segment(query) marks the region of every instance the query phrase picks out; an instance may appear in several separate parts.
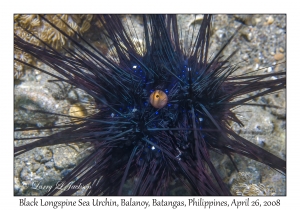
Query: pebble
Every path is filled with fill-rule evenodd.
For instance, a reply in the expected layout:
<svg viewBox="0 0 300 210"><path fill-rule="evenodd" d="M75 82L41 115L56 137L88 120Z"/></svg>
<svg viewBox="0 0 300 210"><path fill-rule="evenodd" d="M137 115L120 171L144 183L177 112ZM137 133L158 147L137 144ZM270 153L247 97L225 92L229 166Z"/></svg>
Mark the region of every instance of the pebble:
<svg viewBox="0 0 300 210"><path fill-rule="evenodd" d="M276 53L274 56L274 59L278 61L279 60L281 60L285 57L284 54L280 53Z"/></svg>
<svg viewBox="0 0 300 210"><path fill-rule="evenodd" d="M273 68L272 67L268 67L268 70L266 71L271 72L273 71Z"/></svg>
<svg viewBox="0 0 300 210"><path fill-rule="evenodd" d="M248 54L244 54L242 57L243 60L247 60L249 58Z"/></svg>
<svg viewBox="0 0 300 210"><path fill-rule="evenodd" d="M200 25L201 25L201 24L203 20L203 16L200 16L198 17L192 21L189 25L189 26L198 25L196 24Z"/></svg>
<svg viewBox="0 0 300 210"><path fill-rule="evenodd" d="M283 53L284 51L284 50L281 46L279 49L279 52Z"/></svg>
<svg viewBox="0 0 300 210"><path fill-rule="evenodd" d="M259 58L254 58L254 62L257 64L261 63L260 62Z"/></svg>
<svg viewBox="0 0 300 210"><path fill-rule="evenodd" d="M39 76L36 76L36 80L39 81L41 80L41 75L37 75Z"/></svg>
<svg viewBox="0 0 300 210"><path fill-rule="evenodd" d="M270 15L267 21L267 24L271 25L274 21L274 18L271 16Z"/></svg>
<svg viewBox="0 0 300 210"><path fill-rule="evenodd" d="M86 117L86 111L85 107L80 104L77 103L77 104L72 105L69 110L69 115L73 117L77 117L82 118ZM76 118L71 118L71 120L75 122L79 120ZM78 121L77 123L79 123Z"/></svg>
<svg viewBox="0 0 300 210"><path fill-rule="evenodd" d="M257 24L261 22L261 18L255 18L256 25Z"/></svg>
<svg viewBox="0 0 300 210"><path fill-rule="evenodd" d="M215 34L220 38L218 39L223 39L225 36L225 31L220 29L221 30L217 30Z"/></svg>
<svg viewBox="0 0 300 210"><path fill-rule="evenodd" d="M249 42L253 39L253 35L251 31L250 33L250 29L245 30L247 29L245 29L241 31L241 35Z"/></svg>

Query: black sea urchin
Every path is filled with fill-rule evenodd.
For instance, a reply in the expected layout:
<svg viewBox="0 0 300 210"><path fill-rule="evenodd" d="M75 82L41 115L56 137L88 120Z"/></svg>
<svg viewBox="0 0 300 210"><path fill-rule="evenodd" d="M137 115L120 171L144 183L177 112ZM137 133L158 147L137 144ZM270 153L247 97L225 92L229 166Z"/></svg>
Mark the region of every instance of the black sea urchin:
<svg viewBox="0 0 300 210"><path fill-rule="evenodd" d="M175 15L142 15L144 38L142 44L132 37L136 36L135 29L123 24L119 15L98 15L98 19L104 28L102 35L114 48L109 57L105 55L83 37L74 31L81 41L67 34L44 16L39 16L59 31L74 45L73 49L65 48L68 54L59 52L46 43L41 47L26 42L17 35L14 36L15 48L31 55L58 72L58 76L16 58L15 60L49 74L59 80L70 84L85 91L93 97L100 111L85 118L76 118L80 123L63 125L66 129L50 136L39 138L35 141L15 148L15 156L37 147L74 142L91 142L94 146L95 150L63 178L62 182L67 183L74 181L73 185L90 186L85 195L168 195L170 191L170 182L179 181L189 195L230 195L230 191L221 178L211 161L209 150L213 150L226 155L231 159L231 154L239 154L263 163L283 173L286 171L286 162L240 136L231 129L230 123L234 122L243 125L232 109L238 106L249 105L259 105L248 102L254 99L284 89L286 84L285 72L280 72L257 75L249 74L235 75L238 66L230 65L229 59L235 54L225 57L221 54L234 36L233 34L221 49L212 56L208 54L209 47L212 15L204 15L199 31L190 41L184 41ZM62 195L71 195L79 189L61 191L54 186L46 195L53 195L59 192ZM130 184L131 191L124 190L126 184ZM42 127L38 130L49 129L49 127ZM268 78L275 76L278 78L272 80Z"/></svg>

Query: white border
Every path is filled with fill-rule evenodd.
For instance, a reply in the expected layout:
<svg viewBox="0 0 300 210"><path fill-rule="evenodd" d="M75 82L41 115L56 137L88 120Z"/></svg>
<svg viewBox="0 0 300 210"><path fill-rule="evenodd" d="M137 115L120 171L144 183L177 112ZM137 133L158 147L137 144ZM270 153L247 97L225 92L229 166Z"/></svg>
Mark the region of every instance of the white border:
<svg viewBox="0 0 300 210"><path fill-rule="evenodd" d="M298 85L299 67L299 34L299 13L296 9L298 6L286 1L264 0L239 1L217 0L193 1L189 0L179 1L179 4L174 1L151 0L147 2L142 0L138 1L119 0L107 1L92 1L86 0L81 2L77 1L54 0L48 1L34 0L36 1L22 0L15 0L1 2L1 19L0 44L1 74L0 78L1 92L1 107L2 117L0 121L1 125L1 152L1 166L0 193L1 199L0 204L3 209L10 208L19 208L19 200L21 197L13 196L13 70L13 13L126 13L216 13L262 13L266 14L271 13L276 13L287 14L287 87L287 196L283 197L279 197L282 203L280 207L275 209L286 209L287 206L294 207L299 206L298 201L299 177L299 144L300 140L297 134L299 129L298 122L300 110ZM217 199L232 201L233 197L203 197L210 200ZM65 200L67 197L38 197L49 200ZM69 200L77 200L81 198L87 200L93 199L92 198L80 197L68 197ZM175 200L188 199L188 197L166 197L166 199L171 199ZM155 197L135 197L138 199L145 200L149 200ZM260 201L274 199L269 197L259 197ZM126 209L143 209L127 207ZM81 207L72 207L72 209L78 209ZM96 208L106 209L103 207L94 207ZM30 200L34 197L26 197ZM161 210L164 207L156 207ZM192 207L198 209L203 207Z"/></svg>

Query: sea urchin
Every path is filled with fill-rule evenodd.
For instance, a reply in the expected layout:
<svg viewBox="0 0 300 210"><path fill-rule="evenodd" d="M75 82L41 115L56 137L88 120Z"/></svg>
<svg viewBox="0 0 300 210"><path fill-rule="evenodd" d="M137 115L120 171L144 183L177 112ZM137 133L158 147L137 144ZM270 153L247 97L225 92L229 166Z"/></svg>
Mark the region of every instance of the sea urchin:
<svg viewBox="0 0 300 210"><path fill-rule="evenodd" d="M174 181L180 182L190 195L230 195L230 191L221 178L211 161L209 149L225 154L231 159L231 154L236 153L263 163L283 173L286 169L286 162L240 136L231 129L230 123L234 122L243 125L232 109L238 106L259 104L248 103L253 99L284 89L286 84L285 72L280 72L257 75L234 75L239 66L229 64L234 53L227 57L222 56L222 52L233 38L233 34L221 49L212 56L208 54L209 47L212 15L204 15L201 26L195 37L188 41L184 40L178 27L176 15L143 15L143 43L136 42L136 30L124 24L119 15L98 15L97 17L104 29L101 35L113 48L109 57L89 43L81 34L74 32L81 40L71 37L41 14L41 18L61 33L73 44L73 48L64 48L67 53L58 51L40 39L44 46L36 46L25 41L16 34L14 38L15 49L25 52L52 68L61 75L58 76L16 58L17 62L30 66L53 76L58 80L72 85L83 90L93 97L97 105L98 112L85 118L69 116L80 122L61 126L67 129L15 148L15 156L37 147L66 143L91 142L96 150L63 178L62 182L90 186L85 195L169 195L170 183ZM77 189L60 192L54 185L47 195L53 195L59 192L61 195L72 195ZM131 191L125 191L125 184L130 184ZM49 129L48 126L34 129ZM62 115L55 113L44 113L51 115ZM63 20L67 28L72 28ZM269 79L274 76L279 77L273 80Z"/></svg>

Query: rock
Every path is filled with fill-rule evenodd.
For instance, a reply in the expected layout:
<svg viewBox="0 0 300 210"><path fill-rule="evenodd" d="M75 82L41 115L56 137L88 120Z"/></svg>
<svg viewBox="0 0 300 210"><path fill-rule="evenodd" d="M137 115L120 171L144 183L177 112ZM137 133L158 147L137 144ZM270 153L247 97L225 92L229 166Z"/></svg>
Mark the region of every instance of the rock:
<svg viewBox="0 0 300 210"><path fill-rule="evenodd" d="M54 162L50 162L52 161L45 163L45 167L50 169L51 168L55 167L54 166Z"/></svg>
<svg viewBox="0 0 300 210"><path fill-rule="evenodd" d="M267 24L271 25L274 21L274 20L273 16L269 16L268 21L267 19Z"/></svg>
<svg viewBox="0 0 300 210"><path fill-rule="evenodd" d="M84 106L78 103L77 104L73 104L70 108L69 111L69 115L73 117L77 117L75 118L71 118L72 121L75 122L79 123L80 119L77 118L82 118L86 117L86 110Z"/></svg>
<svg viewBox="0 0 300 210"><path fill-rule="evenodd" d="M26 181L30 179L29 176L29 175L31 172L32 171L28 168L23 168L23 169L20 174L20 177L22 181Z"/></svg>
<svg viewBox="0 0 300 210"><path fill-rule="evenodd" d="M281 60L286 56L282 53L277 53L274 55L274 59L277 61Z"/></svg>
<svg viewBox="0 0 300 210"><path fill-rule="evenodd" d="M41 165L42 164L37 163L33 163L31 168L33 172L36 172L39 168Z"/></svg>
<svg viewBox="0 0 300 210"><path fill-rule="evenodd" d="M41 75L37 75L36 78L37 81L40 81L41 79Z"/></svg>
<svg viewBox="0 0 300 210"><path fill-rule="evenodd" d="M284 50L281 46L279 49L280 54L281 53L285 52L284 51Z"/></svg>
<svg viewBox="0 0 300 210"><path fill-rule="evenodd" d="M38 160L42 163L44 163L50 161L52 158L52 153L49 149L45 148L41 148L43 149L40 149L38 154L36 154L35 159L37 162ZM41 157L38 157L39 156Z"/></svg>
<svg viewBox="0 0 300 210"><path fill-rule="evenodd" d="M53 151L54 154L53 155L54 165L56 169L62 170L68 168L74 167L76 164L77 157L77 153L75 150L68 146L64 146L64 147L55 148Z"/></svg>

